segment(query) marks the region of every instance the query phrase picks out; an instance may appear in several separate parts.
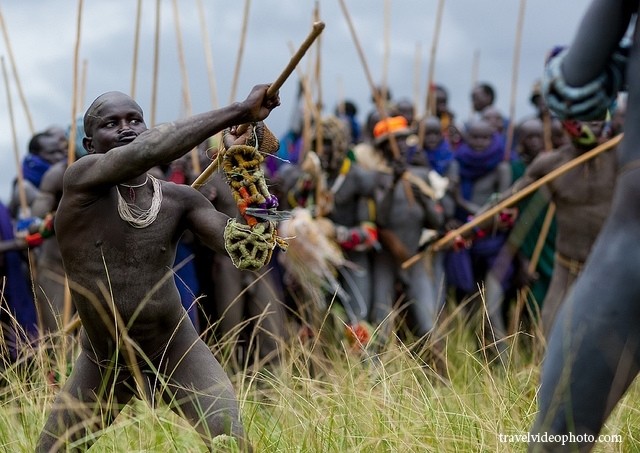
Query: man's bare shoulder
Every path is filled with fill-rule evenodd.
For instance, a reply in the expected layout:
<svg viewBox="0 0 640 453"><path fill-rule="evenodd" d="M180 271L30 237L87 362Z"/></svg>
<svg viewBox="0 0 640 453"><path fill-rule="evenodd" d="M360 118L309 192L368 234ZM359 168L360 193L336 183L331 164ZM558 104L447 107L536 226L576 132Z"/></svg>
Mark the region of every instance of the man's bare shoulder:
<svg viewBox="0 0 640 453"><path fill-rule="evenodd" d="M44 191L54 193L62 190L62 185L64 174L66 170L67 166L67 161L60 161L51 166L45 173L42 180L40 187L41 191Z"/></svg>
<svg viewBox="0 0 640 453"><path fill-rule="evenodd" d="M77 185L83 185L87 183L86 178L88 170L96 164L103 156L96 154L89 154L79 159L68 166L64 172L63 185L65 189L73 187Z"/></svg>

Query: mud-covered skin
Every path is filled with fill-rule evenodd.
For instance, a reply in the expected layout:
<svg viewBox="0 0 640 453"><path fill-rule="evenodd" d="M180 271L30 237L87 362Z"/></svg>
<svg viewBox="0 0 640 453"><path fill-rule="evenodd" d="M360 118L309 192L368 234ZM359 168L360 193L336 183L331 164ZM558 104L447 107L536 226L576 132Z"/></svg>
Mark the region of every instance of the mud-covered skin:
<svg viewBox="0 0 640 453"><path fill-rule="evenodd" d="M640 192L637 162L640 157L640 130L634 126L640 121L640 37L635 33L627 69L628 97L625 136L618 149L619 172L611 212L571 293L564 303L552 329L543 366L539 396L539 411L531 434L598 434L607 418L638 372L640 361L640 280L638 274L640 255L637 251L640 238L640 207L637 202ZM585 84L597 77L618 45L639 5L637 0L595 0L588 9L562 67L566 82L573 87ZM590 441L580 443L530 444L530 451L588 451L594 446Z"/></svg>
<svg viewBox="0 0 640 453"><path fill-rule="evenodd" d="M64 404L71 398L85 403L98 402L93 414L110 414L118 409L108 399L113 396L118 404L125 403L137 392L131 378L112 380L126 371L132 360L140 364L142 375L152 374L152 380L169 380L169 388L162 392L165 399L176 393L174 409L193 424L211 449L211 437L222 433L234 435L242 445L245 437L231 383L205 344L200 340L182 307L172 272L178 240L187 229L193 232L202 243L220 253L225 253L223 233L228 217L215 209L204 195L191 187L160 181L163 197L157 219L145 228L134 228L119 217L117 207L117 190L128 201L146 210L151 204L154 190L145 173L157 165L169 163L185 154L209 137L232 125L263 120L279 102L278 96L266 99L267 85L255 86L245 101L147 130L141 108L126 94L111 91L96 99L85 115L85 137L83 144L89 153L67 168L64 178L64 192L56 214L56 233L74 304L82 322L82 353L54 404L38 443L37 451L65 450L65 437L80 439L101 426L101 418L79 429L75 423L92 413L85 404ZM122 183L135 186L135 201ZM136 357L128 357L126 351L132 351ZM156 369L164 376L153 375ZM94 439L86 441L86 449Z"/></svg>

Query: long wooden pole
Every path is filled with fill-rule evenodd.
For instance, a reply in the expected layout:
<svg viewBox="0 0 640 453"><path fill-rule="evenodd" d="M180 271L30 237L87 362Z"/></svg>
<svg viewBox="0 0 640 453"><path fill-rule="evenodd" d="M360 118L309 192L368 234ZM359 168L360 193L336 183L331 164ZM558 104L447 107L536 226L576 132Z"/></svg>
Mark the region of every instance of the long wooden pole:
<svg viewBox="0 0 640 453"><path fill-rule="evenodd" d="M79 93L77 101L77 111L82 111L85 102L86 96L87 77L88 65L88 59L83 59L81 75L80 80L80 84Z"/></svg>
<svg viewBox="0 0 640 453"><path fill-rule="evenodd" d="M294 70L304 56L307 51L324 29L325 25L322 21L313 24L312 30L301 45L297 51L290 60L286 67L269 87L266 94L267 98L275 95ZM219 165L219 154L190 186L197 188L201 187L209 178Z"/></svg>
<svg viewBox="0 0 640 453"><path fill-rule="evenodd" d="M471 89L474 89L478 81L479 74L480 58L480 49L475 49L473 56L471 72ZM473 104L470 104L470 108L469 119L473 118L474 109L473 108Z"/></svg>
<svg viewBox="0 0 640 453"><path fill-rule="evenodd" d="M159 66L160 42L161 10L161 0L156 0L155 28L154 45L154 53L153 70L150 107L150 123L152 127L156 125L157 97L158 88Z"/></svg>
<svg viewBox="0 0 640 453"><path fill-rule="evenodd" d="M245 0L244 10L243 15L243 19L240 42L232 81L232 85L230 91L230 95L229 102L231 103L235 100L241 65L244 51L248 25L249 14L250 10L251 0Z"/></svg>
<svg viewBox="0 0 640 453"><path fill-rule="evenodd" d="M67 163L69 167L75 161L76 153L77 123L76 119L80 96L79 89L80 85L79 54L81 39L83 4L83 0L78 0L76 30L76 37L74 49L73 78L71 116L71 121L68 145ZM62 325L67 325L71 319L72 313L72 301L67 277L65 276L62 318Z"/></svg>
<svg viewBox="0 0 640 453"><path fill-rule="evenodd" d="M376 89L363 51L349 12L346 5L345 0L340 0L340 5L355 45L373 97L381 120L386 120L389 116L383 101L386 99L386 87L383 86L383 94ZM409 203L413 203L415 200L409 181L410 173L406 170L401 179L402 179L406 196ZM388 139L390 148L395 160L401 160L400 149L394 134L388 134Z"/></svg>
<svg viewBox="0 0 640 453"><path fill-rule="evenodd" d="M177 51L182 82L181 86L182 102L185 116L190 116L192 113L192 106L188 74L181 31L179 9L177 0L172 0L173 15L176 41Z"/></svg>
<svg viewBox="0 0 640 453"><path fill-rule="evenodd" d="M433 87L434 83L437 51L439 43L443 13L444 10L445 0L439 0L436 15L436 19L430 51L430 58L428 72L426 92L426 104L425 108L428 116L435 113L434 104L435 106L435 99Z"/></svg>
<svg viewBox="0 0 640 453"><path fill-rule="evenodd" d="M202 0L197 0L198 13L202 37L208 80L212 108L217 109L219 104L216 80L214 68L213 51L212 52L211 42L205 17L205 11Z"/></svg>
<svg viewBox="0 0 640 453"><path fill-rule="evenodd" d="M515 42L514 47L514 52L512 66L511 95L510 100L509 121L506 135L504 155L504 160L509 160L511 155L511 150L513 142L515 123L515 114L517 91L518 78L519 74L520 58L522 43L522 33L524 26L524 21L526 9L526 0L520 0Z"/></svg>
<svg viewBox="0 0 640 453"><path fill-rule="evenodd" d="M421 56L422 52L421 43L417 41L416 45L414 57L414 70L413 103L416 115L417 118L421 118L423 114L420 99L421 98L420 93L421 64Z"/></svg>
<svg viewBox="0 0 640 453"><path fill-rule="evenodd" d="M142 0L138 0L137 4L134 40L132 63L132 71L130 91L130 96L135 99L136 93L137 72L139 51L140 33L141 28L142 8Z"/></svg>
<svg viewBox="0 0 640 453"><path fill-rule="evenodd" d="M316 131L315 142L317 147L316 152L319 156L323 152L322 147L322 139L323 135L322 126L322 115L323 97L321 71L321 48L322 38L319 36L316 42L315 51L315 72L316 100L316 111L315 122L316 126L315 133ZM316 0L313 17L313 23L320 22L320 15L319 2ZM321 199L317 198L317 202Z"/></svg>
<svg viewBox="0 0 640 453"><path fill-rule="evenodd" d="M365 56L350 15L344 0L340 0L340 5L354 43L362 66L379 114L380 114L381 120L387 119L388 113L384 105L384 98L386 97L386 93L380 93L376 88ZM399 159L400 153L397 142L393 134L389 134L389 143L395 159Z"/></svg>
<svg viewBox="0 0 640 453"><path fill-rule="evenodd" d="M425 106L425 117L435 114L435 98L434 81L436 62L436 57L439 41L442 19L444 8L445 0L439 0L436 14L436 18L430 52L430 57L428 69ZM425 128L425 122L420 120L418 131L418 143L421 144L424 142Z"/></svg>
<svg viewBox="0 0 640 453"><path fill-rule="evenodd" d="M383 21L383 32L384 40L382 70L382 77L381 86L383 99L387 99L389 87L388 86L388 76L390 55L391 33L391 0L384 0Z"/></svg>
<svg viewBox="0 0 640 453"><path fill-rule="evenodd" d="M548 207L533 252L528 265L528 271L530 275L534 273L538 263L547 238L556 209L555 203L551 202Z"/></svg>
<svg viewBox="0 0 640 453"><path fill-rule="evenodd" d="M183 104L185 116L189 116L192 115L192 104L189 84L189 80L183 43L180 22L179 8L177 0L172 1L173 10L175 31L179 62L182 79L182 90ZM197 148L193 148L190 154L193 171L198 175L201 171L200 161Z"/></svg>
<svg viewBox="0 0 640 453"><path fill-rule="evenodd" d="M0 57L6 92L7 100L7 107L10 119L14 155L16 166L16 172L17 186L20 205L20 213L19 218L27 218L30 214L24 184L24 177L20 160L19 151L19 147L17 137L10 87L5 60L4 57Z"/></svg>
<svg viewBox="0 0 640 453"><path fill-rule="evenodd" d="M475 217L470 221L458 228L450 231L444 236L434 243L430 248L433 251L438 251L452 242L458 237L461 236L487 221L504 209L513 205L534 192L541 187L578 166L606 151L618 145L622 139L624 134L621 133L606 142L560 166L502 201L493 207L488 209ZM419 261L425 252L420 252L402 263L402 268L405 269Z"/></svg>
<svg viewBox="0 0 640 453"><path fill-rule="evenodd" d="M20 99L26 116L30 132L33 135L35 131L33 120L30 112L22 86L13 54L12 47L7 28L1 10L0 12L0 25L2 29L5 44L12 70L12 71Z"/></svg>
<svg viewBox="0 0 640 453"><path fill-rule="evenodd" d="M320 114L317 110L313 98L309 82L309 77L303 73L299 65L295 67L301 87L301 89L303 100L303 106L302 113L303 117L302 140L303 145L300 150L300 153L298 157L298 162L304 162L306 154L310 140L309 136L311 129L311 118L319 118ZM288 42L292 55L295 55L295 49L292 43Z"/></svg>
<svg viewBox="0 0 640 453"><path fill-rule="evenodd" d="M75 157L77 130L77 122L76 120L79 101L79 52L81 40L82 13L83 9L83 0L78 0L76 30L76 37L74 49L73 74L72 78L73 82L72 91L71 120L68 144L68 151L67 160L69 166L75 161Z"/></svg>

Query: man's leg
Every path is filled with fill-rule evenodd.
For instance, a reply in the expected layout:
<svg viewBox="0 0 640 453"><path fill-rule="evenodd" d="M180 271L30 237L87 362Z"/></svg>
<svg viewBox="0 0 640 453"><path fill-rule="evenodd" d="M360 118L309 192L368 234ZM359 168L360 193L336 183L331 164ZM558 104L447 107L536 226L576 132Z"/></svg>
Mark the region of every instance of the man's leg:
<svg viewBox="0 0 640 453"><path fill-rule="evenodd" d="M130 392L121 387L116 394L106 394L112 390L112 386L108 383L113 382L113 370L109 370L109 375L103 375L103 371L82 352L76 361L72 372L64 386L55 399L50 413L41 434L36 448L36 452L47 452L66 451L72 442L75 448L88 449L97 439L97 432L109 424L117 414L120 407L128 402L132 396Z"/></svg>
<svg viewBox="0 0 640 453"><path fill-rule="evenodd" d="M241 451L251 451L250 445L247 439L240 418L238 403L231 383L227 375L204 342L200 340L192 326L183 321L163 356L160 366L161 373L166 377L166 382L160 383L163 398L175 412L189 421L197 431L209 449L213 449L212 440L218 435L228 435L237 439Z"/></svg>

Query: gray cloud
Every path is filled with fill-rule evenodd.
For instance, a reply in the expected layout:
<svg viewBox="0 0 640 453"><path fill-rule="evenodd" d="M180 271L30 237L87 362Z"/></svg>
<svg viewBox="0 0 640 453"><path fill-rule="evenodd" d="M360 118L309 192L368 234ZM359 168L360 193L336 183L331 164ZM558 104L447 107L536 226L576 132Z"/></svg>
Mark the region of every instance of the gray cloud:
<svg viewBox="0 0 640 453"><path fill-rule="evenodd" d="M72 0L49 1L23 0L2 3L2 8L22 85L37 131L53 124L68 125L71 119L77 2ZM497 106L507 114L510 109L512 66L519 2L515 0L449 0L445 6L435 66L435 80L449 88L452 108L463 118L468 114L473 55L479 51L478 79L492 83L498 91ZM348 0L347 4L374 81L381 82L385 74L394 96L414 99L418 87L420 103L424 96L437 1L397 0L391 2L389 56L385 62L385 2L381 0ZM87 73L82 110L100 93L110 90L130 91L137 1L132 0L84 1L79 60L86 61ZM289 45L298 46L310 31L314 1L260 0L252 2L244 53L235 100L243 98L254 84L273 81L291 58ZM319 4L321 19L327 24L320 41L322 94L326 112L331 111L342 97L356 101L362 118L371 107L370 90L353 41L337 0L321 0ZM553 45L570 43L580 17L588 4L587 0L558 1L537 0L527 2L515 110L516 119L532 113L527 97L532 84L540 75L545 54ZM219 104L228 104L239 43L244 1L203 0L213 55ZM182 83L171 0L163 0L158 81L157 122L168 121L184 115L181 88ZM179 13L193 113L212 108L196 0L179 0ZM136 89L136 97L149 119L153 73L155 1L144 0ZM0 139L0 199L7 201L15 170L9 117L3 88L1 118L4 127ZM278 135L285 131L294 110L296 74L281 90L282 106L271 114L268 124ZM10 81L20 156L24 156L30 133L15 85ZM300 67L305 74L314 69L315 49ZM2 41L0 51L8 65L8 52ZM415 53L418 47L422 50L418 60Z"/></svg>

